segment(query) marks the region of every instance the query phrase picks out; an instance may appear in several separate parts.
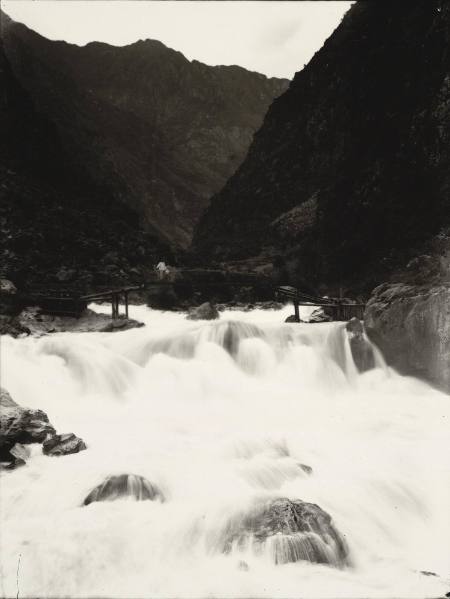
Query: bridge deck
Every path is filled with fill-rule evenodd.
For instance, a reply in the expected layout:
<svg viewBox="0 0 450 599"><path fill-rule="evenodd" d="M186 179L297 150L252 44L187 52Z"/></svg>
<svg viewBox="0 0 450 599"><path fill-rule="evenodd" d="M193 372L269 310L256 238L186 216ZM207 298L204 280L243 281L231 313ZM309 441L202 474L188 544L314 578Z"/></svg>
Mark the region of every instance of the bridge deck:
<svg viewBox="0 0 450 599"><path fill-rule="evenodd" d="M311 306L326 307L328 313L332 315L333 320L343 321L347 321L354 317L362 320L364 316L365 303L350 302L337 298L330 298L316 297L306 294L295 288L290 286L281 286L277 288L277 295L292 300L294 307L296 321L300 323L299 306Z"/></svg>

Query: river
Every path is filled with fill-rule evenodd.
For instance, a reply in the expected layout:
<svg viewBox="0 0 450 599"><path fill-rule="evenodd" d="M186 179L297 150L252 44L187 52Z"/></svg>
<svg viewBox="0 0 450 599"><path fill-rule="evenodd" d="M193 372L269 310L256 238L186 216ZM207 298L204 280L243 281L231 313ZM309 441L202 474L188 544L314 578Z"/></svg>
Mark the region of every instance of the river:
<svg viewBox="0 0 450 599"><path fill-rule="evenodd" d="M355 368L342 323L281 325L291 309L224 313L218 322L188 322L181 313L164 313L137 306L131 308L131 316L146 322L145 327L120 333L55 334L39 338L1 338L1 383L19 404L44 410L58 432L73 432L85 440L88 450L60 458L43 456L40 445L34 445L28 465L2 475L0 493L1 590L5 597L78 597L440 597L450 590L450 458L448 449L450 398L418 380L401 376L387 367L377 353L376 368L360 375ZM259 498L285 497L315 503L328 513L349 547L350 564L342 568L302 561L276 565L268 546L257 552L251 544L225 553L218 549L226 522ZM107 476L124 473L142 475L161 489L166 501L119 500L82 505L86 495ZM311 475L297 467L300 463L312 468Z"/></svg>

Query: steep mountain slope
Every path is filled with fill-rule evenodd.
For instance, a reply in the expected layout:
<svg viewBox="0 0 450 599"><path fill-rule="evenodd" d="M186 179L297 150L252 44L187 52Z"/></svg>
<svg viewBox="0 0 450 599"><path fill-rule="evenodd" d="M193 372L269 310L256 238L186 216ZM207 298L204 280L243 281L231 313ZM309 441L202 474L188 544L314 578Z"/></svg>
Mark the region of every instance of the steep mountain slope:
<svg viewBox="0 0 450 599"><path fill-rule="evenodd" d="M114 282L140 280L139 272L135 267L144 264L152 265L158 256L168 255L169 248L156 234L142 229L134 212L118 200L103 196L94 189L87 189L68 168L63 148L55 126L36 111L33 101L15 77L0 39L0 276L11 279L21 288L49 288L60 283L83 290Z"/></svg>
<svg viewBox="0 0 450 599"><path fill-rule="evenodd" d="M244 158L253 136L274 97L286 89L288 81L268 78L238 67L210 67L196 61L190 62L181 54L156 41L146 40L123 47L115 47L100 43L91 43L84 47L49 41L2 15L2 33L6 55L16 78L29 94L41 114L54 124L70 171L106 196L121 200L172 244L183 246L189 245L193 227L206 207L212 194L219 190Z"/></svg>
<svg viewBox="0 0 450 599"><path fill-rule="evenodd" d="M450 113L450 5L446 2L431 0L389 3L376 0L355 3L340 25L306 67L296 75L289 89L273 103L260 130L256 134L246 159L221 192L215 196L195 235L194 248L202 255L211 255L220 260L230 260L263 254L270 255L282 254L295 263L298 272L318 282L335 283L344 282L370 287L410 257L412 252L450 220L449 207L450 171L449 167Z"/></svg>

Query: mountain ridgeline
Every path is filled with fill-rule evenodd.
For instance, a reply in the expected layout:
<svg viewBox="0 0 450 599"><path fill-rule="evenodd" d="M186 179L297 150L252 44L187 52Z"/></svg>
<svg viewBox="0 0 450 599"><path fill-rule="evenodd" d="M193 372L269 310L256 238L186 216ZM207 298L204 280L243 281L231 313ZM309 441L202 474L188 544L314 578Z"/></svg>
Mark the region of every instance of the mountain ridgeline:
<svg viewBox="0 0 450 599"><path fill-rule="evenodd" d="M53 123L58 132L71 170L97 187L128 204L171 242L183 246L189 244L193 227L214 192L218 191L244 158L255 130L259 127L273 98L286 89L287 81L267 78L239 67L211 67L196 61L190 62L180 53L152 40L140 41L124 47L116 47L101 43L91 43L83 47L48 40L3 16L2 31L4 48L14 74L33 99L38 110Z"/></svg>
<svg viewBox="0 0 450 599"><path fill-rule="evenodd" d="M427 0L387 3L379 0L355 3L335 31L304 69L297 73L288 90L272 103L262 127L255 136L246 159L220 192L213 199L194 235L194 247L199 255L208 255L222 261L243 260L257 256L269 262L281 254L299 276L330 285L346 282L350 285L369 288L410 259L419 248L450 222L449 206L450 76L450 5L446 2Z"/></svg>
<svg viewBox="0 0 450 599"><path fill-rule="evenodd" d="M0 100L0 119L2 126L0 145L2 257L2 274L16 280L51 279L61 267L68 268L76 279L83 275L97 283L100 270L106 279L117 280L141 275L139 269L163 255L170 260L173 253L189 245L193 228L214 193L219 190L244 158L252 139L273 99L287 88L288 80L272 79L236 66L211 67L196 61L190 62L180 53L152 40L140 41L125 47L115 47L100 43L91 43L84 47L48 40L1 13L0 74L3 94Z"/></svg>

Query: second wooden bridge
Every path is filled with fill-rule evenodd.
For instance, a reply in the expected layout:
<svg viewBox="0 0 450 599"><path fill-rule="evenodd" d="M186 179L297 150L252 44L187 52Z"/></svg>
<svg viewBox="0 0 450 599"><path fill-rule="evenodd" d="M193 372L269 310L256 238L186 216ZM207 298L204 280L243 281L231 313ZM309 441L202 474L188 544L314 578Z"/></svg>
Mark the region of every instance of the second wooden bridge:
<svg viewBox="0 0 450 599"><path fill-rule="evenodd" d="M364 316L365 303L352 303L344 299L317 297L309 295L301 291L294 287L288 286L281 286L277 288L277 296L283 298L291 300L294 306L294 313L296 321L300 322L299 306L320 307L325 308L333 320L340 321L347 321L354 317L362 320Z"/></svg>

